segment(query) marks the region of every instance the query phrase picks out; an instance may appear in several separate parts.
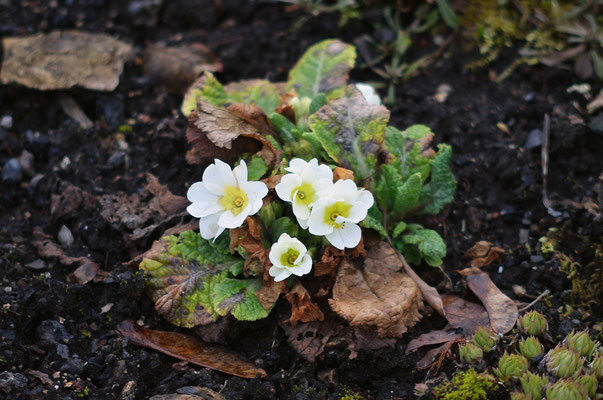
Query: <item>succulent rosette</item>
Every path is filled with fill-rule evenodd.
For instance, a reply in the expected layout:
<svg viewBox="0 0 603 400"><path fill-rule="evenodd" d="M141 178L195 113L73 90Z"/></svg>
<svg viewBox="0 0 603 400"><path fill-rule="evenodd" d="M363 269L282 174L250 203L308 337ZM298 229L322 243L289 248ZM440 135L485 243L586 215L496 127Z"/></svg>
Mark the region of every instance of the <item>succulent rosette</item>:
<svg viewBox="0 0 603 400"><path fill-rule="evenodd" d="M483 353L482 349L478 346L471 342L467 342L459 347L459 354L461 361L466 362L470 364L474 364L478 362L483 358Z"/></svg>
<svg viewBox="0 0 603 400"><path fill-rule="evenodd" d="M548 330L548 323L545 317L540 313L536 311L530 311L522 316L517 320L517 324L520 330L525 333L532 336L540 336L545 334Z"/></svg>
<svg viewBox="0 0 603 400"><path fill-rule="evenodd" d="M584 388L581 387L576 383L570 380L560 380L555 383L551 385L546 388L546 396L547 400L588 400L588 396Z"/></svg>
<svg viewBox="0 0 603 400"><path fill-rule="evenodd" d="M589 335L587 331L583 331L577 332L573 331L564 339L563 343L567 348L577 353L583 357L591 357L594 353L598 345L598 343L592 340Z"/></svg>
<svg viewBox="0 0 603 400"><path fill-rule="evenodd" d="M481 326L477 328L477 329L473 337L473 342L485 352L489 352L495 347L498 340L498 336L488 328Z"/></svg>
<svg viewBox="0 0 603 400"><path fill-rule="evenodd" d="M532 400L541 400L543 396L542 394L544 389L548 382L544 376L528 372L520 377L520 382L523 390L526 395L529 395Z"/></svg>
<svg viewBox="0 0 603 400"><path fill-rule="evenodd" d="M573 351L568 349L564 346L558 344L555 348L549 351L545 357L546 368L550 373L559 378L568 378L573 376L580 372L584 363L584 359L580 357L580 355Z"/></svg>
<svg viewBox="0 0 603 400"><path fill-rule="evenodd" d="M528 368L528 360L524 356L517 354L508 354L506 351L500 359L499 358L498 368L494 369L494 373L502 380L519 379L522 375Z"/></svg>
<svg viewBox="0 0 603 400"><path fill-rule="evenodd" d="M519 347L520 353L529 359L536 357L542 353L544 349L542 345L537 338L531 336L524 339L519 340Z"/></svg>

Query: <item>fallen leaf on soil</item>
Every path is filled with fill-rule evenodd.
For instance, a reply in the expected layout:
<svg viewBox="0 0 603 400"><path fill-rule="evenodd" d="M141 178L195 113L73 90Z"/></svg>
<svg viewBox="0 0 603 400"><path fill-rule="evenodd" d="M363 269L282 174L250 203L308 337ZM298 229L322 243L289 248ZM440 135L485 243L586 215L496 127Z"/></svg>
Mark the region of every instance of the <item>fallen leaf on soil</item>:
<svg viewBox="0 0 603 400"><path fill-rule="evenodd" d="M344 260L340 265L333 291L333 298L328 300L331 308L340 316L349 322L351 326L375 326L380 337L400 337L421 318L419 311L422 307L422 297L418 287L408 275L399 271L402 265L394 250L386 242L380 242L368 249L363 269L358 269L349 260Z"/></svg>
<svg viewBox="0 0 603 400"><path fill-rule="evenodd" d="M200 337L204 342L213 343L217 343L226 345L229 334L232 329L235 319L231 314L218 319L214 322L207 325L199 325L194 327L193 329L196 335Z"/></svg>
<svg viewBox="0 0 603 400"><path fill-rule="evenodd" d="M119 192L115 194L102 195L98 199L101 207L100 212L101 216L108 222L128 229L133 230L142 226L152 218L152 210L141 199L140 195L134 193L130 195L123 192Z"/></svg>
<svg viewBox="0 0 603 400"><path fill-rule="evenodd" d="M421 335L414 339L409 342L406 351L406 355L413 352L424 346L432 345L437 344L446 343L452 340L463 338L463 335L451 331L441 330L436 330Z"/></svg>
<svg viewBox="0 0 603 400"><path fill-rule="evenodd" d="M300 323L296 327L283 321L279 324L284 330L287 337L288 344L303 358L310 362L314 362L317 356L322 353L328 340L333 336L341 329L342 326L333 321Z"/></svg>
<svg viewBox="0 0 603 400"><path fill-rule="evenodd" d="M292 307L291 317L286 322L287 322L295 326L299 322L324 321L324 316L322 312L316 304L312 302L309 294L303 285L298 280L293 287L285 297L288 300Z"/></svg>
<svg viewBox="0 0 603 400"><path fill-rule="evenodd" d="M144 189L147 192L154 196L149 201L149 206L151 210L158 212L161 217L164 217L175 214L185 209L189 202L186 197L175 195L169 190L167 185L160 184L158 178L147 172L147 180L148 182Z"/></svg>
<svg viewBox="0 0 603 400"><path fill-rule="evenodd" d="M452 327L457 328L461 328L464 336L467 337L472 336L479 326L489 326L489 319L487 311L481 305L466 301L459 297L452 295L442 296L442 300L446 311L446 317Z"/></svg>
<svg viewBox="0 0 603 400"><path fill-rule="evenodd" d="M96 207L97 202L95 198L87 192L76 186L69 183L63 183L59 190L60 194L53 194L51 197L50 207L51 217L56 220L66 216L71 216L73 212L80 208L81 206L86 207Z"/></svg>
<svg viewBox="0 0 603 400"><path fill-rule="evenodd" d="M274 189L276 185L280 183L281 179L284 175L285 174L277 174L279 175L274 175L267 178L261 180L262 182L266 184L269 190L273 190Z"/></svg>
<svg viewBox="0 0 603 400"><path fill-rule="evenodd" d="M491 329L497 333L504 334L511 330L515 324L518 316L518 308L515 302L508 297L498 289L490 279L488 274L480 271L481 270L473 268L471 269L466 269L462 271L470 289L480 300L484 304L489 316Z"/></svg>
<svg viewBox="0 0 603 400"><path fill-rule="evenodd" d="M499 259L501 254L504 254L504 250L494 245L490 242L486 241L478 241L468 250L464 256L470 259L470 267L481 267L489 265L495 262Z"/></svg>
<svg viewBox="0 0 603 400"><path fill-rule="evenodd" d="M44 384L50 386L54 384L54 383L49 377L47 374L37 370L28 370L25 372L29 375L34 377L38 379Z"/></svg>
<svg viewBox="0 0 603 400"><path fill-rule="evenodd" d="M216 392L210 389L202 387L197 387L189 386L178 389L176 394L159 395L155 395L149 398L149 400L227 400L223 396Z"/></svg>
<svg viewBox="0 0 603 400"><path fill-rule="evenodd" d="M203 71L220 72L223 67L214 54L204 45L196 43L179 46L169 47L159 44L149 44L144 53L144 71L148 76L170 92L178 94L184 94L187 89L197 78Z"/></svg>
<svg viewBox="0 0 603 400"><path fill-rule="evenodd" d="M88 129L93 127L93 122L88 118L84 112L77 103L71 96L61 93L58 97L60 105L62 109L67 115L78 123L82 129Z"/></svg>
<svg viewBox="0 0 603 400"><path fill-rule="evenodd" d="M265 378L266 372L262 369L258 368L238 354L218 345L205 343L191 336L174 332L169 332L146 329L138 326L131 320L121 322L117 329L119 333L136 344L156 350L168 355L197 365L244 378L254 378L258 375Z"/></svg>
<svg viewBox="0 0 603 400"><path fill-rule="evenodd" d="M99 265L96 263L89 260L82 263L72 274L73 278L80 284L85 284L89 282L95 278L99 270Z"/></svg>
<svg viewBox="0 0 603 400"><path fill-rule="evenodd" d="M4 49L4 54L0 77L1 84L18 83L34 89L47 90L68 89L74 86L79 86L93 90L112 91L117 87L124 63L131 57L132 49L130 45L105 34L82 32L74 30L69 30L19 37L5 37L2 41Z"/></svg>
<svg viewBox="0 0 603 400"><path fill-rule="evenodd" d="M451 349L454 344L461 339L449 341L436 348L429 350L422 359L418 361L416 365L418 369L424 369L431 368L435 364L438 370L443 362L450 354Z"/></svg>
<svg viewBox="0 0 603 400"><path fill-rule="evenodd" d="M288 289L288 284L286 280L278 282L275 282L272 277L268 277L268 279L264 279L263 285L255 294L259 301L266 310L270 310L274 305L282 293L286 293Z"/></svg>
<svg viewBox="0 0 603 400"><path fill-rule="evenodd" d="M344 168L340 167L336 167L333 171L333 181L344 180L348 179L350 180L354 180L354 172L351 170Z"/></svg>
<svg viewBox="0 0 603 400"><path fill-rule="evenodd" d="M333 246L329 246L323 253L321 260L316 263L314 267L314 276L320 276L329 274L337 268L341 262L345 253L343 250L338 249Z"/></svg>
<svg viewBox="0 0 603 400"><path fill-rule="evenodd" d="M446 314L442 300L442 299L437 289L429 285L421 278L420 278L408 264L405 259L400 253L396 253L397 256L405 271L418 287L424 300L437 312L442 316L446 318Z"/></svg>
<svg viewBox="0 0 603 400"><path fill-rule="evenodd" d="M382 338L378 336L376 329L359 327L355 328L351 327L346 327L345 331L340 335L344 341L348 344L348 348L350 351L349 359L353 359L356 358L360 350L377 350L388 347L393 348L395 347L396 339L392 338Z"/></svg>
<svg viewBox="0 0 603 400"><path fill-rule="evenodd" d="M192 148L187 153L187 161L191 164L203 164L216 158L231 162L235 161L244 153L258 153L269 166L277 160L277 151L272 144L264 135L275 135L267 120L264 112L258 107L254 105L248 105L234 104L224 110L205 101L200 101L196 110L192 112L189 118L189 126L186 133L187 139Z"/></svg>

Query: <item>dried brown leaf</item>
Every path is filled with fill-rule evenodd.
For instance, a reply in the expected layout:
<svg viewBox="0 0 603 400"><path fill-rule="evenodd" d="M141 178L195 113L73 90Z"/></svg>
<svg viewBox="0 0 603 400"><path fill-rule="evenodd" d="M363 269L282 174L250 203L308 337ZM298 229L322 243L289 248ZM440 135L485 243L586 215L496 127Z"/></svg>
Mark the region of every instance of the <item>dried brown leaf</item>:
<svg viewBox="0 0 603 400"><path fill-rule="evenodd" d="M328 300L331 308L340 316L349 322L351 326L375 326L380 337L400 337L421 318L419 311L422 306L422 297L418 287L408 275L398 271L403 267L394 250L386 242L380 242L368 250L363 269L356 268L349 260L344 260L340 265L333 291L333 299Z"/></svg>
<svg viewBox="0 0 603 400"><path fill-rule="evenodd" d="M121 323L117 329L122 336L126 337L135 344L153 349L173 357L201 366L244 378L254 378L258 375L262 377L266 377L266 372L262 369L258 368L238 354L218 345L205 343L191 336L174 332L169 332L146 329L138 326L132 321L126 320Z"/></svg>
<svg viewBox="0 0 603 400"><path fill-rule="evenodd" d="M310 362L314 362L317 356L321 354L330 338L338 333L341 328L341 325L331 320L323 322L313 322L301 323L296 326L283 321L279 324L284 330L287 337L288 344L297 351L301 357Z"/></svg>
<svg viewBox="0 0 603 400"><path fill-rule="evenodd" d="M198 43L193 43L180 46L167 47L161 44L149 44L144 52L143 60L145 73L153 80L170 92L178 94L184 94L189 86L194 82L203 71L220 72L223 68L216 56L212 53L208 47Z"/></svg>
<svg viewBox="0 0 603 400"><path fill-rule="evenodd" d="M176 394L156 395L149 398L149 400L227 400L223 396L216 392L208 388L188 386L178 389Z"/></svg>
<svg viewBox="0 0 603 400"><path fill-rule="evenodd" d="M264 135L269 134L274 134L265 114L260 108L254 105L247 105L233 104L226 110L204 101L199 101L196 109L189 117L189 126L186 133L188 141L192 147L187 154L187 161L192 164L204 164L216 158L220 158L231 163L239 158L243 153L258 153L269 165L279 160L278 153L272 144Z"/></svg>
<svg viewBox="0 0 603 400"><path fill-rule="evenodd" d="M303 285L298 280L289 292L285 297L288 300L292 307L291 317L286 322L295 326L299 322L324 321L324 316L318 305L312 302L309 294Z"/></svg>
<svg viewBox="0 0 603 400"><path fill-rule="evenodd" d="M18 37L6 37L2 40L4 51L3 63L0 72L0 84L17 83L32 88L42 90L49 90L68 89L75 86L79 86L93 90L112 91L117 87L124 63L131 57L132 49L130 45L103 33L91 33L72 30L68 30Z"/></svg>
<svg viewBox="0 0 603 400"><path fill-rule="evenodd" d="M91 195L80 188L69 183L65 183L61 185L60 194L53 194L51 197L51 202L50 207L51 217L56 220L66 216L70 216L81 207L96 207L96 199Z"/></svg>
<svg viewBox="0 0 603 400"><path fill-rule="evenodd" d="M333 246L328 246L325 250L322 255L320 261L317 262L314 267L314 276L318 276L327 275L335 271L341 262L345 253L344 251L338 249Z"/></svg>
<svg viewBox="0 0 603 400"><path fill-rule="evenodd" d="M486 241L478 241L466 252L465 257L470 259L470 267L481 267L489 265L497 261L500 257L505 251L498 247L493 245L493 243Z"/></svg>
<svg viewBox="0 0 603 400"><path fill-rule="evenodd" d="M542 57L538 60L543 64L549 66L556 66L561 64L566 61L575 57L585 51L585 45L580 45L560 52L555 52Z"/></svg>
<svg viewBox="0 0 603 400"><path fill-rule="evenodd" d="M151 210L158 212L161 217L164 217L172 215L184 210L189 203L186 197L175 195L169 190L167 185L160 184L158 178L147 172L147 180L148 182L144 189L148 193L153 195L149 202L149 206Z"/></svg>
<svg viewBox="0 0 603 400"><path fill-rule="evenodd" d="M269 277L268 279L264 279L263 285L255 294L258 299L260 303L266 310L270 310L276 302L282 293L286 293L288 289L288 284L286 280L285 281L275 282L273 278Z"/></svg>
<svg viewBox="0 0 603 400"><path fill-rule="evenodd" d="M442 299L446 313L446 317L452 327L457 328L461 328L465 337L471 336L479 326L489 326L490 321L486 309L478 304L466 301L459 297L452 295L442 296Z"/></svg>
<svg viewBox="0 0 603 400"><path fill-rule="evenodd" d="M515 302L508 297L498 289L490 279L488 273L477 272L466 277L467 283L472 292L477 296L484 305L488 313L490 321L490 328L497 333L504 334L511 330L515 324L518 316L518 308Z"/></svg>
<svg viewBox="0 0 603 400"><path fill-rule="evenodd" d="M413 352L424 346L432 345L437 344L446 343L452 340L463 338L463 335L451 331L441 330L436 330L423 334L409 342L406 351L406 355Z"/></svg>
<svg viewBox="0 0 603 400"><path fill-rule="evenodd" d="M340 167L336 167L333 172L333 181L344 180L348 179L350 180L354 180L354 172L351 170L344 168Z"/></svg>
<svg viewBox="0 0 603 400"><path fill-rule="evenodd" d="M89 282L94 279L99 271L100 267L97 263L87 260L80 265L72 274L73 278L80 284L85 284Z"/></svg>

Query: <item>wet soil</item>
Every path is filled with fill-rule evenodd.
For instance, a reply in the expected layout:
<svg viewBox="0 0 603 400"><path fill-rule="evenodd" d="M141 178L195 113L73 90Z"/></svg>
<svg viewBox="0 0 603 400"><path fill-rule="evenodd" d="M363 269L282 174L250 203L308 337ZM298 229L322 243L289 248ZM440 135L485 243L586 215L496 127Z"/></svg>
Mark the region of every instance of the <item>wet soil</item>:
<svg viewBox="0 0 603 400"><path fill-rule="evenodd" d="M144 282L137 272L125 264L159 237L159 231L138 242L129 244L125 228L107 222L94 207L83 205L59 217L51 215L51 198L73 185L95 197L120 192L140 194L150 171L175 194L184 195L188 186L201 178L202 169L186 164L185 118L178 113L181 98L158 89L135 61L128 64L114 93L101 93L75 89L68 92L96 124L84 132L59 108L57 92L40 92L13 85L0 87L0 117L12 116L12 127L0 128L0 166L26 150L34 155L33 170L18 183L0 185L0 399L147 398L156 394L172 393L183 386L204 386L219 392L228 399L337 399L355 393L374 399L412 398L414 385L434 376L414 367L423 352L405 355L406 343L421 333L443 327L446 321L434 315L427 316L391 349L365 353L350 361L345 348L330 348L313 363L304 362L289 346L278 322L289 313L288 305L280 302L267 320L238 324L227 344L267 371L267 379L244 380L195 366L178 364L176 359L127 343L114 330L121 320L132 319L155 329L175 329L159 317L143 291ZM579 275L586 280L601 267L601 221L596 218L596 206L601 197L600 175L603 170L603 133L586 125L596 117L583 112L587 99L565 90L577 81L570 71L521 67L500 85L489 80L489 70L467 71L463 67L471 57L452 46L453 51L411 80L397 86L391 122L400 128L417 123L429 125L436 134L436 141L450 143L454 148L453 169L459 184L455 201L443 215L423 222L444 234L449 249L444 268L454 281L454 293L472 299L456 271L467 265L463 255L477 240L488 240L508 251L501 261L485 268L497 286L512 298L527 302L548 288L552 295L534 307L549 316L552 337L560 337L574 328L588 326L602 319L600 298L588 314L563 308L578 301L556 257L540 254L538 241L551 228L559 228L559 250L581 265ZM68 28L110 33L143 48L147 42L185 43L198 41L210 47L225 66L219 78L223 83L252 77L283 81L288 70L309 45L323 38L337 37L349 42L373 30L381 15L377 8L339 29L336 15L321 15L296 26L305 13L287 10L284 5L242 1L164 1L149 27L127 8L135 1L7 1L0 1L0 35L12 36ZM81 285L67 280L74 267L62 265L57 259L41 259L33 242L35 227L56 238L63 224L71 230L75 241L65 249L69 256L87 256L109 274L105 280ZM544 114L551 116L548 189L553 205L549 210L542 203L541 147L530 132L543 129ZM446 281L440 271L418 267L418 272L434 286ZM449 84L453 90L444 104L432 98L441 84ZM121 133L128 149L116 149L116 133L124 123L133 127ZM352 76L358 80L377 79L367 71L358 70ZM449 360L440 373L449 375L458 367ZM512 57L504 57L490 68L500 71ZM432 44L426 39L413 50L417 55ZM523 286L528 297L513 292L513 285ZM592 94L599 91L602 85L592 80Z"/></svg>

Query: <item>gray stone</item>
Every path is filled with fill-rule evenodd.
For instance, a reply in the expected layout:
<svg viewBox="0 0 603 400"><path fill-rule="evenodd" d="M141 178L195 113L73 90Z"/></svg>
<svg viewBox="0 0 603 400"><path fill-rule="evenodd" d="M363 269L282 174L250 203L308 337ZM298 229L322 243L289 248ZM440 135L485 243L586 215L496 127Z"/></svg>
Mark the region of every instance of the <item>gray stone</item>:
<svg viewBox="0 0 603 400"><path fill-rule="evenodd" d="M28 381L27 377L22 374L18 373L8 372L10 371L5 371L0 374L0 390L5 393L10 393L14 390L18 390L22 389L26 387Z"/></svg>
<svg viewBox="0 0 603 400"><path fill-rule="evenodd" d="M7 161L4 166L2 170L2 182L9 184L15 184L20 182L23 178L23 174L21 166L17 158L12 158Z"/></svg>
<svg viewBox="0 0 603 400"><path fill-rule="evenodd" d="M40 270L46 268L46 266L45 262L41 259L37 259L29 263L25 264L25 267L35 270Z"/></svg>
<svg viewBox="0 0 603 400"><path fill-rule="evenodd" d="M19 157L18 160L21 167L26 176L33 176L35 172L34 169L34 155L26 150L24 150Z"/></svg>
<svg viewBox="0 0 603 400"><path fill-rule="evenodd" d="M535 129L531 131L530 131L528 135L524 144L524 148L528 150L541 146L542 142L542 131L538 130L539 129Z"/></svg>
<svg viewBox="0 0 603 400"><path fill-rule="evenodd" d="M74 242L74 238L70 230L66 225L62 225L62 226L58 234L58 239L62 246L66 247L70 247Z"/></svg>

